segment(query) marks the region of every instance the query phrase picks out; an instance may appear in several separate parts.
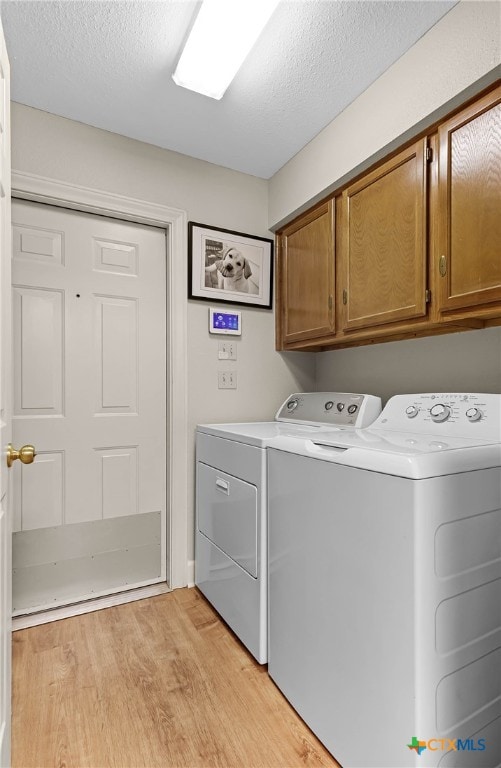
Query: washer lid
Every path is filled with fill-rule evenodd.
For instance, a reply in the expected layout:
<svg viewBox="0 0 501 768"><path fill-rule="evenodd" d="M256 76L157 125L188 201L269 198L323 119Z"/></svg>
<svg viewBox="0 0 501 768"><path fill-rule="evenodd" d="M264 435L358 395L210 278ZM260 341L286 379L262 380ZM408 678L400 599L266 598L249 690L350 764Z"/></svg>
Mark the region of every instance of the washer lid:
<svg viewBox="0 0 501 768"><path fill-rule="evenodd" d="M501 467L501 444L465 438L448 437L444 438L416 433L383 431L370 429L343 431L336 435L322 431L310 439L301 440L284 437L277 438L270 443L270 448L297 454L324 461L412 479L421 479L493 467Z"/></svg>

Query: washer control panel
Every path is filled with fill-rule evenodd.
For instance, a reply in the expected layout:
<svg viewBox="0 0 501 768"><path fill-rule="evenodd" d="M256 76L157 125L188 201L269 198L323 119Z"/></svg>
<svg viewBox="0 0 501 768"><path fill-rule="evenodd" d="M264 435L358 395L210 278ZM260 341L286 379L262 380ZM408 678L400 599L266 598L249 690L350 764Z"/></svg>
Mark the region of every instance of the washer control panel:
<svg viewBox="0 0 501 768"><path fill-rule="evenodd" d="M425 393L414 395L398 395L391 398L373 427L403 431L466 437L476 437L482 440L490 440L501 441L501 394L453 393Z"/></svg>
<svg viewBox="0 0 501 768"><path fill-rule="evenodd" d="M370 395L350 393L316 392L314 393L300 393L290 395L276 414L276 420L309 424L323 426L338 426L363 427L371 425L381 412L381 398Z"/></svg>

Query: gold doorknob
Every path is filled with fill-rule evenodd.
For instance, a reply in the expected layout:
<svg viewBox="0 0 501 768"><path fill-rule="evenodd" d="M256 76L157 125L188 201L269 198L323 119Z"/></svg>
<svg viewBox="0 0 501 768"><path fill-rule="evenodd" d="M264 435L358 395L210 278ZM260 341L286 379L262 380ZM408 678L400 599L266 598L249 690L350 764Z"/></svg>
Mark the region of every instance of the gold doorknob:
<svg viewBox="0 0 501 768"><path fill-rule="evenodd" d="M9 443L7 447L7 467L11 467L14 461L18 459L24 464L32 464L36 455L35 449L33 445L25 445L19 450L14 449L10 443Z"/></svg>

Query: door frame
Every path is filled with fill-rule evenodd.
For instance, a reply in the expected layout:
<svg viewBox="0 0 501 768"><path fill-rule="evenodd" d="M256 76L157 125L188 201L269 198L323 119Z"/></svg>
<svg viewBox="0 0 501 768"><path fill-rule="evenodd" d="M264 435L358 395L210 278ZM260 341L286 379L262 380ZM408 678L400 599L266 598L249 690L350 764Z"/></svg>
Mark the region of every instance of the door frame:
<svg viewBox="0 0 501 768"><path fill-rule="evenodd" d="M166 549L168 586L172 589L188 585L188 534L187 530L188 450L187 359L187 216L186 211L155 203L119 195L13 170L11 196L17 198L153 226L164 229L166 233L167 325L167 420L166 428L167 444L167 536Z"/></svg>

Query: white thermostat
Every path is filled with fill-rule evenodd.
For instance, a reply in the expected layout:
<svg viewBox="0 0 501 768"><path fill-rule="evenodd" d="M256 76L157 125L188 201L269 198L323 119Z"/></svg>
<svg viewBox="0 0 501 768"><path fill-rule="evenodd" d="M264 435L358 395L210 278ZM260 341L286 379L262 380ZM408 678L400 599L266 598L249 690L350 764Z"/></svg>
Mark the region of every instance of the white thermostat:
<svg viewBox="0 0 501 768"><path fill-rule="evenodd" d="M209 332L213 334L222 334L241 335L241 311L225 311L209 308Z"/></svg>

